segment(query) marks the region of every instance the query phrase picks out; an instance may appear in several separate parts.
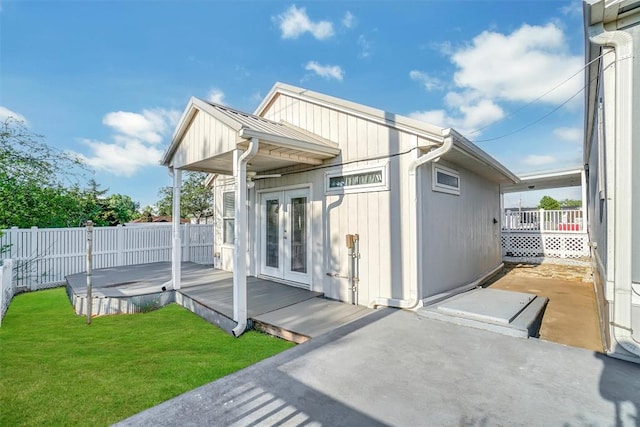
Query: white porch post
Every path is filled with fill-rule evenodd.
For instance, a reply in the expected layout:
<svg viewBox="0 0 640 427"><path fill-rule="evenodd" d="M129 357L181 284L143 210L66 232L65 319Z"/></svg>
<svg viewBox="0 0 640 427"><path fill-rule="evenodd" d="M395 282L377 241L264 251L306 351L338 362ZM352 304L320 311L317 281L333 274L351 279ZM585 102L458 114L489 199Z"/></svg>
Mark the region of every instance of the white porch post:
<svg viewBox="0 0 640 427"><path fill-rule="evenodd" d="M175 169L171 168L170 170L173 177L173 205L172 213L173 235L172 262L172 281L173 289L177 290L181 288L181 234L180 227L181 221L180 204L182 173L181 169Z"/></svg>
<svg viewBox="0 0 640 427"><path fill-rule="evenodd" d="M244 153L236 149L233 154L233 161L234 175L236 183L235 190L234 240L233 285L233 312L234 320L237 324L233 331L233 335L237 337L243 333L246 327L247 321L247 288L246 284L247 268L247 247L248 235L247 212L247 189L246 168L248 160L254 156L258 150L258 138L252 138L248 149Z"/></svg>

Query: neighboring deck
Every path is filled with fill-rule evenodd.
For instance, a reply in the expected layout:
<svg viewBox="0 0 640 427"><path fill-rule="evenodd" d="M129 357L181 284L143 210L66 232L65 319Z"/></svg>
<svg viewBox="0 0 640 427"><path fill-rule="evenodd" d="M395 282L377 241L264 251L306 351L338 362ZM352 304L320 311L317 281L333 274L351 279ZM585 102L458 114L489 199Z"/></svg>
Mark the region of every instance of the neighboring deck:
<svg viewBox="0 0 640 427"><path fill-rule="evenodd" d="M179 291L173 292L168 284L171 274L171 263L165 262L95 270L92 275L92 314L101 315L144 312L174 302L181 305L228 332L235 326L233 319L233 273L215 269L211 266L192 263L182 263L182 285ZM322 298L324 294L254 277L247 277L248 322L255 328L295 342L302 342L351 322L372 312L372 310ZM67 277L67 292L77 313L86 315L87 307L86 275L82 273Z"/></svg>

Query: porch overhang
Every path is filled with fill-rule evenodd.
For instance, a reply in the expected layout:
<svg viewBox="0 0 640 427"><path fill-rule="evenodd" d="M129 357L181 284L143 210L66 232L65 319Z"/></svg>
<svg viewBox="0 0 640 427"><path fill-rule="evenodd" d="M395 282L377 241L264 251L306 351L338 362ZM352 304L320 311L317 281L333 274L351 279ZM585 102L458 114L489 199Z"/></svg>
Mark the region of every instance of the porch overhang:
<svg viewBox="0 0 640 427"><path fill-rule="evenodd" d="M243 151L247 149L251 140L255 138L259 140L259 150L247 166L247 171L262 172L292 166L297 164L318 165L340 154L340 150L336 144L284 122L276 122L228 108L224 106L207 102L196 98L192 98L183 115L172 139L172 143L162 159L162 164L173 168L229 175L233 174L233 153L237 150Z"/></svg>
<svg viewBox="0 0 640 427"><path fill-rule="evenodd" d="M508 193L550 189L570 187L583 185L583 168L574 169L530 174L519 176L520 180L518 183L506 183L501 185L501 193Z"/></svg>

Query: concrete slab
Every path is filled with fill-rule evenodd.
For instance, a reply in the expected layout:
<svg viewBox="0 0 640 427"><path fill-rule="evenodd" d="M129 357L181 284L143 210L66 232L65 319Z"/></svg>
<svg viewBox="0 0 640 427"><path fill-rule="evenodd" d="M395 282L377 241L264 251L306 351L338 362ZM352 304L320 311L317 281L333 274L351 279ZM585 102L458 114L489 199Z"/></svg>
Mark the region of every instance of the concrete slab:
<svg viewBox="0 0 640 427"><path fill-rule="evenodd" d="M117 424L121 426L175 426L286 425L374 426L379 425L453 425L476 426L509 425L545 426L574 425L637 425L640 418L640 366L581 349L538 340L519 340L489 332L423 318L411 312L383 309L264 361L163 403Z"/></svg>
<svg viewBox="0 0 640 427"><path fill-rule="evenodd" d="M516 317L536 296L531 294L494 289L476 289L471 291L460 294L446 300L437 305L437 309L446 314L470 318L478 320L504 324L510 324Z"/></svg>

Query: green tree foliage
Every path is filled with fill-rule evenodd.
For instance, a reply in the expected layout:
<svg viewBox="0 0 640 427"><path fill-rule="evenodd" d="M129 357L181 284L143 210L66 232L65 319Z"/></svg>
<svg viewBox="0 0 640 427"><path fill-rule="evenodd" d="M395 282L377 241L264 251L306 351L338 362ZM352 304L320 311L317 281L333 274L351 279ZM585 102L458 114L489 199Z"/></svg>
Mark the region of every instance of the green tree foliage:
<svg viewBox="0 0 640 427"><path fill-rule="evenodd" d="M108 190L102 190L93 179L88 182L88 187L83 189L79 186L78 181L88 169L79 158L48 146L42 136L29 132L24 123L10 117L0 124L0 229L14 226L24 228L35 226L42 228L82 226L87 220L93 220L96 225L113 225L129 221L136 212L137 206L129 196L115 195L104 197Z"/></svg>
<svg viewBox="0 0 640 427"><path fill-rule="evenodd" d="M573 199L565 199L560 201L559 202L561 207L572 208L579 208L583 205L581 200Z"/></svg>
<svg viewBox="0 0 640 427"><path fill-rule="evenodd" d="M538 206L538 209L551 210L557 210L561 208L561 206L559 202L553 198L549 196L545 195L541 199Z"/></svg>
<svg viewBox="0 0 640 427"><path fill-rule="evenodd" d="M213 193L212 189L204 185L207 174L200 172L189 172L182 184L180 209L182 218L193 217L199 224L202 219L212 215L213 197ZM171 216L172 212L173 198L172 187L162 187L159 191L159 195L160 199L157 204L159 215L164 215Z"/></svg>

